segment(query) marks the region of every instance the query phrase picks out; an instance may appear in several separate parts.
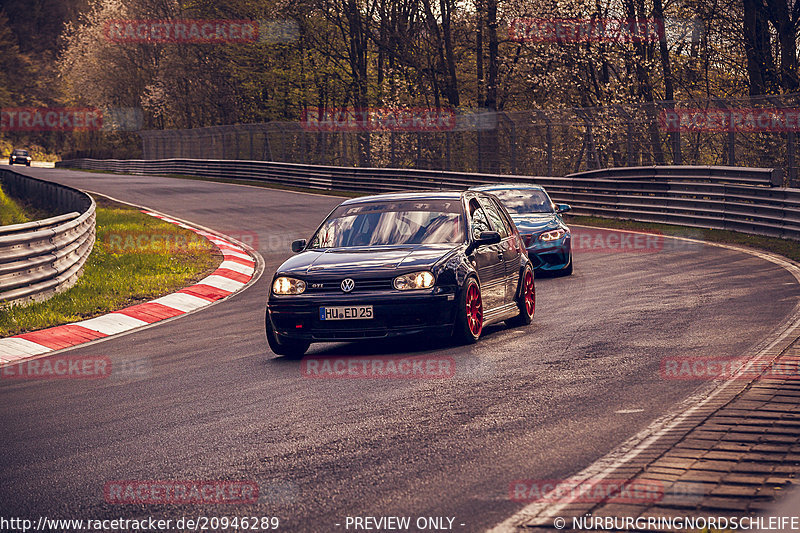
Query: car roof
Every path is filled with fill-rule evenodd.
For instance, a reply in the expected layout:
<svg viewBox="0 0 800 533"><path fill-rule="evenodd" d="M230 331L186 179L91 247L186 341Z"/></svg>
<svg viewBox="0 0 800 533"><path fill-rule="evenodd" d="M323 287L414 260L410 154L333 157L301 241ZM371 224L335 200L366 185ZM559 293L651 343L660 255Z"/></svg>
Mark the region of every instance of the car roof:
<svg viewBox="0 0 800 533"><path fill-rule="evenodd" d="M465 191L418 191L414 192L389 193L353 198L345 201L340 205L349 205L363 203L385 201L422 200L453 200L460 199L463 195Z"/></svg>
<svg viewBox="0 0 800 533"><path fill-rule="evenodd" d="M499 190L525 189L544 190L543 186L532 183L497 183L495 184L489 184L472 187L470 190L474 190L488 192Z"/></svg>

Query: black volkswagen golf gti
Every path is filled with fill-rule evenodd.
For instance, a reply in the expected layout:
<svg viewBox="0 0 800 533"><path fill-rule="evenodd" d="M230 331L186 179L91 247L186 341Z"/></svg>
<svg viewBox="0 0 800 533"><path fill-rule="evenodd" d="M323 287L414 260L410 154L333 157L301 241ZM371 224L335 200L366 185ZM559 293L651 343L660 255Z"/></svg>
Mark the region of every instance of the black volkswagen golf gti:
<svg viewBox="0 0 800 533"><path fill-rule="evenodd" d="M379 338L410 334L451 335L461 342L475 342L486 325L504 321L513 326L530 324L535 308L534 273L521 237L506 210L493 195L477 191L384 194L347 200L332 211L309 240L294 241L291 249L298 254L282 264L274 276L267 305L266 334L271 349L275 354L296 357L305 353L311 343Z"/></svg>

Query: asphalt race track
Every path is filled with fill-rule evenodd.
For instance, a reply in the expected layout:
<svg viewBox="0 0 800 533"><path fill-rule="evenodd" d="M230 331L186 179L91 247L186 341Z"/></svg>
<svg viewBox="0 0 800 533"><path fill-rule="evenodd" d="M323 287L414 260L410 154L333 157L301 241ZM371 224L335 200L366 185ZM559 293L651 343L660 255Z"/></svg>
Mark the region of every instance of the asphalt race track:
<svg viewBox="0 0 800 533"><path fill-rule="evenodd" d="M573 277L536 279L537 307L533 325L523 328L490 327L477 345L465 347L410 342L313 345L310 353L336 355L427 354L452 357L456 362L455 377L443 380L361 379L308 379L301 376L299 362L276 358L267 347L263 329L265 299L273 270L288 256L291 239L308 236L339 198L199 181L33 168L13 169L23 173L101 193L198 223L252 244L264 257L267 271L255 285L225 302L183 318L69 352L76 355L108 355L114 364L136 362L145 372L125 379L50 381L0 380L0 424L1 432L0 505L6 516L81 518L216 516L278 516L284 531L343 531L346 516L453 516L456 531L480 531L502 521L526 504L508 500L509 483L518 479L561 479L581 470L706 384L702 381L663 379L661 361L669 357L737 357L747 353L787 318L800 295L800 289L790 273L765 260L719 247L666 242L662 249L643 252L587 251L576 255ZM258 482L263 499L257 504L204 506L116 505L104 502L103 487L110 480L187 480L224 479Z"/></svg>

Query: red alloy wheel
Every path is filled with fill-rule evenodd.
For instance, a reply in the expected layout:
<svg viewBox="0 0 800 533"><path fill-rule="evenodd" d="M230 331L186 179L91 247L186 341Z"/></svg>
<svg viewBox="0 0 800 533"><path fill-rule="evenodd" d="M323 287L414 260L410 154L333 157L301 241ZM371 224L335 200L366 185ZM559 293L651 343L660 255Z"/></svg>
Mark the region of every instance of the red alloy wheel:
<svg viewBox="0 0 800 533"><path fill-rule="evenodd" d="M467 289L466 302L466 315L469 329L473 336L478 337L482 330L483 319L482 302L480 291L476 283L472 281Z"/></svg>
<svg viewBox="0 0 800 533"><path fill-rule="evenodd" d="M535 292L533 275L531 271L527 270L524 277L524 301L527 312L529 316L533 316L535 311Z"/></svg>

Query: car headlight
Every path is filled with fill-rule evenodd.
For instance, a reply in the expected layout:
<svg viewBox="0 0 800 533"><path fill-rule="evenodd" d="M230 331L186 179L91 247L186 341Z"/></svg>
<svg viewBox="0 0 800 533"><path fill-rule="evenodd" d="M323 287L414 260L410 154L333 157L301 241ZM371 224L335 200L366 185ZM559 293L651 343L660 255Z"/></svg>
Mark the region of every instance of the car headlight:
<svg viewBox="0 0 800 533"><path fill-rule="evenodd" d="M565 230L561 229L549 231L540 235L540 240L545 241L553 241L557 240L561 238L566 234Z"/></svg>
<svg viewBox="0 0 800 533"><path fill-rule="evenodd" d="M304 281L297 279L283 276L277 278L274 280L272 289L274 294L281 295L295 295L303 293L306 289L306 284Z"/></svg>
<svg viewBox="0 0 800 533"><path fill-rule="evenodd" d="M394 279L393 285L396 290L409 290L424 289L432 287L434 285L435 279L434 275L428 271L420 271L399 276Z"/></svg>
<svg viewBox="0 0 800 533"><path fill-rule="evenodd" d="M26 157L26 159L30 161L31 159L31 157Z"/></svg>

